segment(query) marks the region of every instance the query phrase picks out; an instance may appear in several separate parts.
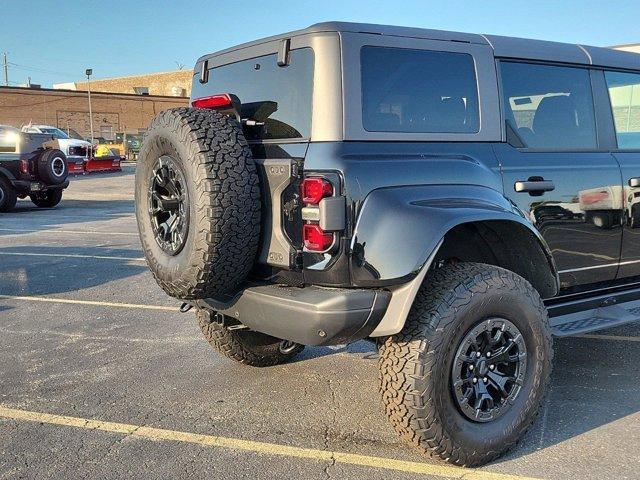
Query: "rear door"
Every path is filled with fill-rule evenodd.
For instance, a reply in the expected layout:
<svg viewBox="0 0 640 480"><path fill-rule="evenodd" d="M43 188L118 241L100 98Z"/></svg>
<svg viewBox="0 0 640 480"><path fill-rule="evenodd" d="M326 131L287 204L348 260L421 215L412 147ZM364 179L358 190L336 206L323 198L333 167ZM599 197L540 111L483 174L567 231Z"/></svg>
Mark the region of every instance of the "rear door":
<svg viewBox="0 0 640 480"><path fill-rule="evenodd" d="M615 127L617 148L613 153L620 165L622 173L623 193L623 231L621 261L618 273L618 278L628 280L634 277L640 281L640 73L605 71L604 75L609 95Z"/></svg>
<svg viewBox="0 0 640 480"><path fill-rule="evenodd" d="M566 291L584 290L613 281L617 273L622 233L622 197L623 191L619 167L614 157L598 143L599 123L594 104L591 73L589 69L571 66L505 61L500 61L499 66L507 143L497 144L495 150L502 167L505 194L525 213L541 232L552 252L560 274L561 286Z"/></svg>

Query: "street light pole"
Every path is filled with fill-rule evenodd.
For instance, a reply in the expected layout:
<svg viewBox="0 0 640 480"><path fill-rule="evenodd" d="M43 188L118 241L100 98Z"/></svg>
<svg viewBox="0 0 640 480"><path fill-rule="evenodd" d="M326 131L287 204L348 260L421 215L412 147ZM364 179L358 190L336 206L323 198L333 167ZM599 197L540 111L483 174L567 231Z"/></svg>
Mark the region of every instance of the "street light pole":
<svg viewBox="0 0 640 480"><path fill-rule="evenodd" d="M4 52L3 54L4 60L3 65L4 63L4 78L5 86L9 86L8 67L7 52Z"/></svg>
<svg viewBox="0 0 640 480"><path fill-rule="evenodd" d="M92 111L91 98L90 81L90 77L92 74L92 69L86 69L85 73L86 73L87 78L88 82L88 97L90 128L91 139L91 143L93 146L94 136L93 126Z"/></svg>

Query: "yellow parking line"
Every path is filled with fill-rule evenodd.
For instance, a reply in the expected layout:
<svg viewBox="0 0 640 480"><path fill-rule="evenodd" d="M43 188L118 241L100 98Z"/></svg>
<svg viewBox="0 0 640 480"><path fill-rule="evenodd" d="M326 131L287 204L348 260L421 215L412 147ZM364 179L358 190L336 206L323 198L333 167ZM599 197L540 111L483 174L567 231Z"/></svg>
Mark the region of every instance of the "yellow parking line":
<svg viewBox="0 0 640 480"><path fill-rule="evenodd" d="M117 260L134 261L139 262L143 262L146 260L143 258L137 258L117 256L84 255L82 254L67 254L45 253L36 253L28 252L30 253L12 252L0 252L0 255L17 256L26 256L49 257L75 258L92 259Z"/></svg>
<svg viewBox="0 0 640 480"><path fill-rule="evenodd" d="M262 454L301 458L331 462L411 473L430 475L452 479L477 480L536 480L530 478L451 466L415 462L348 453L305 448L262 442L149 427L66 416L16 409L0 405L0 416L12 419L93 430L103 431L155 440L171 441L246 451Z"/></svg>
<svg viewBox="0 0 640 480"><path fill-rule="evenodd" d="M41 233L68 234L96 234L105 235L128 236L133 236L138 237L138 233L116 232L109 232L93 230L73 230L41 229L16 229L0 228L1 232L31 233Z"/></svg>
<svg viewBox="0 0 640 480"><path fill-rule="evenodd" d="M581 335L576 335L572 337L575 338L599 339L607 340L622 341L636 342L640 342L640 337L632 336L629 337L625 336L609 335L587 334L583 334Z"/></svg>
<svg viewBox="0 0 640 480"><path fill-rule="evenodd" d="M0 299L42 302L53 303L74 304L96 306L100 306L124 308L137 309L157 310L178 312L178 308L176 307L153 305L136 304L94 301L57 298L53 297L25 296L0 295Z"/></svg>

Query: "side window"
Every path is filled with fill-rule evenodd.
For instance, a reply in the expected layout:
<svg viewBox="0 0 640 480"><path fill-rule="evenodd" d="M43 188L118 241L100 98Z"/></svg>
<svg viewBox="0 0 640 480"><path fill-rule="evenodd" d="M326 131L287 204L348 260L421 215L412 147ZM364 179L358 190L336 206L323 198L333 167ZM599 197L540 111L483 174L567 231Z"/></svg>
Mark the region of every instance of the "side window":
<svg viewBox="0 0 640 480"><path fill-rule="evenodd" d="M501 62L500 66L504 107L508 133L517 135L525 147L563 150L574 149L596 149L597 140L593 100L589 73L587 69L569 67L509 62Z"/></svg>
<svg viewBox="0 0 640 480"><path fill-rule="evenodd" d="M479 115L477 85L473 57L469 54L383 47L364 46L361 51L362 105L363 126L366 131L420 133L476 133L479 129Z"/></svg>
<svg viewBox="0 0 640 480"><path fill-rule="evenodd" d="M609 92L614 119L617 141L619 149L640 149L640 74L636 74L615 72L605 72L605 76Z"/></svg>

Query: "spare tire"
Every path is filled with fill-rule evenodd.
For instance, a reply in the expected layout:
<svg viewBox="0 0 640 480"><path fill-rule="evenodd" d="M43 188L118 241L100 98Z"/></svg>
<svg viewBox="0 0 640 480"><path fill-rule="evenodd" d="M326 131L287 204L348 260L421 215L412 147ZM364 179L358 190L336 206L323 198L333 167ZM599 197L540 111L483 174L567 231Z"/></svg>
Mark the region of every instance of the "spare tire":
<svg viewBox="0 0 640 480"><path fill-rule="evenodd" d="M162 112L153 120L142 143L137 164L135 183L136 213L139 232L146 259L155 279L167 294L182 299L213 298L233 292L246 277L257 256L260 233L260 198L259 181L255 164L239 123L234 119L210 110L186 108L177 108Z"/></svg>
<svg viewBox="0 0 640 480"><path fill-rule="evenodd" d="M68 175L68 169L66 156L63 152L57 149L45 149L39 156L37 160L37 169L39 178L48 185L60 185L65 181Z"/></svg>

